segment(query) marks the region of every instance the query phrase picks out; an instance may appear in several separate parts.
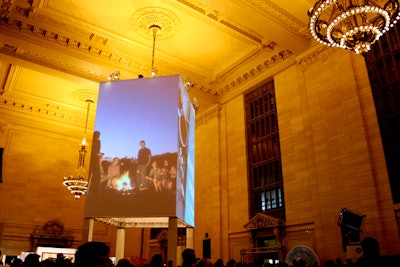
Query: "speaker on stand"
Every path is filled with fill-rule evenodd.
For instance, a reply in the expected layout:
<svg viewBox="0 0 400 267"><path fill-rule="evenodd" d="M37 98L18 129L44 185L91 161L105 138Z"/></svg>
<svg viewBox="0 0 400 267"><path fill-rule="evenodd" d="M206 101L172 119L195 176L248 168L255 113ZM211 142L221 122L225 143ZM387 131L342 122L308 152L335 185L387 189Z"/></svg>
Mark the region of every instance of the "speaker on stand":
<svg viewBox="0 0 400 267"><path fill-rule="evenodd" d="M363 220L367 215L362 214L343 208L340 212L338 220L338 224L341 228L342 235L343 247L344 251L347 252L348 246L360 245L360 234Z"/></svg>

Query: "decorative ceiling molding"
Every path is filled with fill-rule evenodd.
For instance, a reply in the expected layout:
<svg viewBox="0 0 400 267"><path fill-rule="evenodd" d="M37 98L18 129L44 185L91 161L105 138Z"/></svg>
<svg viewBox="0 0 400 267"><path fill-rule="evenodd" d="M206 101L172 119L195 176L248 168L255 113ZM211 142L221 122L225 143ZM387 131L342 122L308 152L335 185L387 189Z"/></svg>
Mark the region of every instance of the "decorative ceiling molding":
<svg viewBox="0 0 400 267"><path fill-rule="evenodd" d="M244 1L240 0L236 0L237 3L243 6L247 6L252 12L256 11L263 16L272 19L276 24L280 25L288 31L295 35L298 35L307 42L313 39L312 38L308 30L308 25L304 23L280 7L269 0L248 0Z"/></svg>
<svg viewBox="0 0 400 267"><path fill-rule="evenodd" d="M15 110L23 113L27 115L32 115L46 117L50 119L65 123L69 123L80 126L84 124L85 120L85 114L68 108L62 107L52 104L47 103L37 104L30 103L21 99L17 100L14 100L5 96L0 96L0 107L6 109L11 110ZM82 104L86 102L84 100L88 99L92 100L97 98L97 92L88 90L80 90L73 93L74 96L77 101L77 103Z"/></svg>
<svg viewBox="0 0 400 267"><path fill-rule="evenodd" d="M15 46L10 45L6 44L0 45L0 53L14 57L25 61L30 62L46 67L63 72L79 77L87 79L92 81L99 82L105 81L106 78L102 75L99 74L89 73L85 70L81 68L80 69L76 67L66 63L60 59L48 57L47 55L31 52L33 51L24 51Z"/></svg>
<svg viewBox="0 0 400 267"><path fill-rule="evenodd" d="M133 61L128 60L121 56L109 43L108 39L95 34L91 32L82 33L84 37L77 38L70 34L65 33L65 24L42 16L38 16L36 18L46 19L47 23L40 23L47 25L54 25L52 27L47 27L32 25L21 20L9 18L7 22L0 20L0 29L2 33L12 36L23 35L23 39L30 42L38 45L42 47L46 47L73 56L81 57L83 56L91 58L93 62L99 61L105 65L113 65L121 69L125 69L131 66L135 68L140 68L140 65L133 66ZM49 66L56 69L60 69L66 72L96 81L104 81L106 76L102 73L96 72L90 69L82 69L75 66L68 66L60 59L55 59L43 54L39 55L32 52L20 50L21 54L17 55L18 49L15 45L2 42L0 52L13 56L18 56L23 59L42 65ZM51 30L57 25L56 30ZM76 32L81 32L81 30L76 29Z"/></svg>
<svg viewBox="0 0 400 267"><path fill-rule="evenodd" d="M157 39L165 39L169 38L179 31L181 27L181 23L178 17L172 12L168 10L156 7L147 8L141 9L135 12L131 17L130 21L136 31L141 34L146 38L153 35L153 33L149 28L154 25L160 26L161 30L157 32Z"/></svg>
<svg viewBox="0 0 400 267"><path fill-rule="evenodd" d="M2 0L0 3L0 19L2 20L6 20L9 15L12 5L11 0Z"/></svg>
<svg viewBox="0 0 400 267"><path fill-rule="evenodd" d="M187 0L177 0L181 3L191 9L197 13L207 17L215 21L239 34L248 38L259 44L262 44L263 36L260 34L241 24L229 18L225 15L218 11L212 9L199 2L195 1Z"/></svg>
<svg viewBox="0 0 400 267"><path fill-rule="evenodd" d="M2 0L0 3L0 20L5 21L7 21L10 16L11 13L15 13L23 17L28 18L34 13L35 9L34 2L36 1L30 0L21 0L17 1L7 0Z"/></svg>
<svg viewBox="0 0 400 267"><path fill-rule="evenodd" d="M3 61L0 61L0 96L6 94L8 81L12 67L12 66L13 65Z"/></svg>
<svg viewBox="0 0 400 267"><path fill-rule="evenodd" d="M212 106L205 111L201 113L196 115L196 120L195 122L196 128L200 126L208 123L208 121L214 118L218 118L220 117L220 113L222 106L218 104Z"/></svg>
<svg viewBox="0 0 400 267"><path fill-rule="evenodd" d="M301 65L302 67L302 71L305 72L309 66L319 62L323 62L327 60L330 54L334 53L334 49L331 47L317 45L314 49L310 49L307 53L302 55L296 59L297 64Z"/></svg>
<svg viewBox="0 0 400 267"><path fill-rule="evenodd" d="M69 112L64 113L64 112L57 110L57 108L50 106L50 105L46 107L36 106L25 103L21 101L14 101L3 97L1 98L0 99L0 105L4 108L10 109L17 110L20 112L24 112L26 114L38 115L51 117L51 119L56 119L64 121L68 121L75 122L79 120L79 118L75 116L71 116Z"/></svg>
<svg viewBox="0 0 400 267"><path fill-rule="evenodd" d="M5 120L4 119L0 119L0 134L3 134L7 132L5 131L7 131L9 127L9 123Z"/></svg>
<svg viewBox="0 0 400 267"><path fill-rule="evenodd" d="M221 87L221 86L216 90L219 95L225 95L244 83L245 83L279 63L283 61L294 54L291 51L284 49L274 54L268 59L247 71L240 76L235 79L231 79Z"/></svg>

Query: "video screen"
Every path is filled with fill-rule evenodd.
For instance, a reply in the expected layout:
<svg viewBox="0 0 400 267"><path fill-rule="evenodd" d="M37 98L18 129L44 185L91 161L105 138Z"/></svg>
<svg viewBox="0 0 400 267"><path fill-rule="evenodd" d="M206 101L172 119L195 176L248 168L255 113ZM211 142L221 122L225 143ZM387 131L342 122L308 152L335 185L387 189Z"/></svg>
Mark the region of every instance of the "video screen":
<svg viewBox="0 0 400 267"><path fill-rule="evenodd" d="M195 112L182 81L179 76L164 76L166 77L145 78L102 83L100 84L90 162L89 185L85 213L85 217L93 218L116 217L126 218L145 217L177 217L190 225L194 227L194 130Z"/></svg>

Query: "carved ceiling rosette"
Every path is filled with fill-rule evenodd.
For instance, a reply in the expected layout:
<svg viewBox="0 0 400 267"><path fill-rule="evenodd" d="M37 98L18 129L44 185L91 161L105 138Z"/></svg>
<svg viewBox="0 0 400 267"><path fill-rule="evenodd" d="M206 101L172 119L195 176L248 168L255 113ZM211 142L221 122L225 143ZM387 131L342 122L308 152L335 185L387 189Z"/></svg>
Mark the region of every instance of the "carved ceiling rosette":
<svg viewBox="0 0 400 267"><path fill-rule="evenodd" d="M157 38L162 39L170 38L173 35L180 30L181 26L180 20L175 14L168 10L156 7L149 8L144 8L139 10L132 15L130 22L134 25L135 31L142 35L143 37L147 38L153 34L150 28L155 25L159 26L161 29L157 34Z"/></svg>

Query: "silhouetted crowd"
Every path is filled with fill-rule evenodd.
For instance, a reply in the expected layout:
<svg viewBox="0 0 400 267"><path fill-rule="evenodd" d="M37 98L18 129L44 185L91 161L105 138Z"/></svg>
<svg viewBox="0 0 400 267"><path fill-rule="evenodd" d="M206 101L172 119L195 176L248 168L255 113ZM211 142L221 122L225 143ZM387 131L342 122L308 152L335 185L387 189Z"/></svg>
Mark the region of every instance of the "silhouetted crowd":
<svg viewBox="0 0 400 267"><path fill-rule="evenodd" d="M104 243L91 241L84 244L77 248L74 261L60 253L58 254L56 259L48 259L41 261L39 254L28 254L24 260L14 258L9 267L173 267L173 263L170 259L165 265L161 254L157 254L153 255L150 262L139 266L135 266L131 260L126 258L120 259L115 265L109 258L110 251L109 247ZM319 266L324 267L400 267L400 255L389 256L381 255L378 241L370 236L361 241L362 256L354 262L347 260L344 263L340 257L333 260L328 260ZM281 262L276 264L262 263L247 263L237 262L231 258L225 265L221 258L214 262L207 258L197 258L194 249L188 248L182 252L182 265L177 267L270 267L286 267L290 266L297 267L319 267L309 263L303 258L294 260L290 263Z"/></svg>

